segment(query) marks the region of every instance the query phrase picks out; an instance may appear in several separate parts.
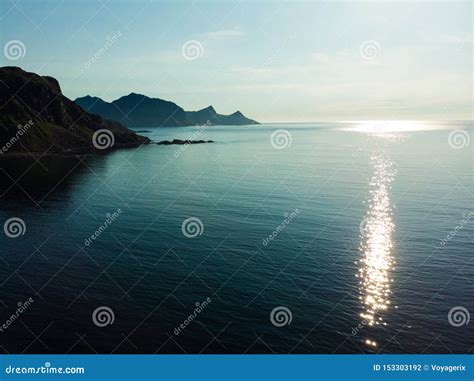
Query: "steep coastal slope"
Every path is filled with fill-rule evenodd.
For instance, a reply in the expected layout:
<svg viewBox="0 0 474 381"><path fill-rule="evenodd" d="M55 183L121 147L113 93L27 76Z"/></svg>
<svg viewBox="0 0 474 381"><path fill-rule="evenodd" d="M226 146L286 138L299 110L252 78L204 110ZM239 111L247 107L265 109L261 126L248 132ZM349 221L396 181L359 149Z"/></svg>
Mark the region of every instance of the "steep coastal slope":
<svg viewBox="0 0 474 381"><path fill-rule="evenodd" d="M149 142L147 138L137 135L116 122L105 120L100 116L87 113L75 103L62 94L58 81L54 78L27 72L17 67L1 67L0 72L0 154L25 153L78 153L94 151L93 137L95 132L99 130L108 130L114 142L109 148L136 146Z"/></svg>

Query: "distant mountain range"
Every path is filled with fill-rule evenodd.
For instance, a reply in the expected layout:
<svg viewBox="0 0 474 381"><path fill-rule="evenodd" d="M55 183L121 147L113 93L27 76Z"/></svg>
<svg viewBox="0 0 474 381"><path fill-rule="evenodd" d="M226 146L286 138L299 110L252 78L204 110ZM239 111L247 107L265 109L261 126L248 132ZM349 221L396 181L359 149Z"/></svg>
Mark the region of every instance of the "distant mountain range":
<svg viewBox="0 0 474 381"><path fill-rule="evenodd" d="M88 112L102 116L103 118L119 122L128 127L157 127L165 125L168 126L186 126L192 124L187 120L185 111L175 103L158 99L153 99L136 93L132 93L109 103L97 97L87 96L75 99L75 103Z"/></svg>
<svg viewBox="0 0 474 381"><path fill-rule="evenodd" d="M175 103L157 98L151 98L140 94L132 93L109 103L97 97L87 96L75 99L75 102L88 112L102 116L103 118L119 122L128 127L148 127L181 126L200 125L208 123L215 125L238 125L259 124L255 121L246 117L239 111L229 115L218 114L212 106L203 109L198 111L186 111Z"/></svg>
<svg viewBox="0 0 474 381"><path fill-rule="evenodd" d="M27 72L17 67L0 67L0 156L5 154L54 153L81 153L94 151L93 136L96 131L105 129L112 132L114 140L113 148L129 146L136 146L149 142L148 138L138 135L124 127L118 122L105 120L100 116L88 113L75 103L62 94L58 81L54 78Z"/></svg>
<svg viewBox="0 0 474 381"><path fill-rule="evenodd" d="M185 126L208 124L234 125L257 124L257 122L247 118L238 111L230 115L219 115L212 106L198 111L187 112L174 103L133 93L109 103L99 98L88 96L72 101L63 95L58 81L51 77L27 72L18 67L0 67L0 157L7 154L79 154L122 147L133 147L149 143L149 139L139 135L123 126L136 127ZM106 131L113 143L104 148L98 142L98 137Z"/></svg>

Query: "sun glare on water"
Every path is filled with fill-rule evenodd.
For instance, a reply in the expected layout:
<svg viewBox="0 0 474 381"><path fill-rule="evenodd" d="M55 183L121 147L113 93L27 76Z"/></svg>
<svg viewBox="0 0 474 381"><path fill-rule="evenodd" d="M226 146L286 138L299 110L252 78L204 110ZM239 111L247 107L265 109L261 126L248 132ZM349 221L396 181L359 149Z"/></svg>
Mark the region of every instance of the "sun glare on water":
<svg viewBox="0 0 474 381"><path fill-rule="evenodd" d="M430 130L439 128L439 126L436 126L427 122L419 121L385 121L381 120L379 121L368 121L350 122L351 126L343 129L345 130L366 133L378 135L383 135L404 132L410 132L417 131Z"/></svg>
<svg viewBox="0 0 474 381"><path fill-rule="evenodd" d="M392 253L393 243L393 235L395 227L392 217L392 211L389 191L395 174L394 163L388 158L382 154L376 154L371 157L374 173L370 183L370 190L369 203L366 217L361 225L361 243L360 250L362 255L359 265L358 276L360 283L360 299L362 306L361 318L370 326L386 325L381 315L385 315L390 307L391 281L390 275L394 265L394 261ZM378 346L375 341L367 339L364 343L373 347Z"/></svg>

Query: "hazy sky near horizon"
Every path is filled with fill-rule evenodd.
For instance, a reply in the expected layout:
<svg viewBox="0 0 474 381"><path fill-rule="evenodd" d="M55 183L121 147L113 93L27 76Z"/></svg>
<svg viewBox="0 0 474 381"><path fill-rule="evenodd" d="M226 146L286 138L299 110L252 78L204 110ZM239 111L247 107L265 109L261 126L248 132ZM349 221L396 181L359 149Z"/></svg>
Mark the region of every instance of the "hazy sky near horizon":
<svg viewBox="0 0 474 381"><path fill-rule="evenodd" d="M49 0L43 1L1 0L0 5L0 33L2 48L11 40L20 40L25 46L25 57L9 61L3 53L1 66L11 65L57 78L65 95L72 99L89 94L110 101L132 92L174 101L187 110L196 110L212 104L220 113L231 113L238 109L248 116L263 122L392 119L472 119L473 69L472 2L373 2L175 1L90 0L76 1ZM182 53L183 44L192 40L198 41L198 58L191 60ZM89 61L96 55L96 62Z"/></svg>

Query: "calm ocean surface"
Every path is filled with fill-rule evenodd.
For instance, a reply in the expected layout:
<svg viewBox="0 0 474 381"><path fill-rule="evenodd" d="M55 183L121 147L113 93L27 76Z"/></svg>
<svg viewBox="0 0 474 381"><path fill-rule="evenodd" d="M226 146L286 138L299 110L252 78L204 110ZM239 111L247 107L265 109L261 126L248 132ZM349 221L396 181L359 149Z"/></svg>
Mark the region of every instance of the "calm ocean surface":
<svg viewBox="0 0 474 381"><path fill-rule="evenodd" d="M0 319L3 324L17 311L19 301L35 300L0 335L0 351L14 353L352 353L473 353L474 340L473 322L455 328L447 317L453 307L463 307L474 314L474 170L474 131L470 122L381 125L383 133L374 134L370 125L353 123L335 124L264 125L243 127L161 128L142 133L155 141L175 139L212 139L216 143L186 146L145 146L82 159L42 158L37 163L26 159L0 160L1 192L0 220L2 225L11 217L22 218L26 227L25 234L14 239L0 233L1 261ZM109 307L114 313L114 323L102 328L93 323L92 312L99 306ZM202 222L202 234L190 239L183 234L182 222L191 217ZM280 128L290 132L291 144L279 150L272 145L271 134ZM118 216L88 246L84 242L119 209ZM284 134L273 145L289 143L289 136ZM191 315L195 315L181 331L175 331ZM465 131L453 137L455 128Z"/></svg>

